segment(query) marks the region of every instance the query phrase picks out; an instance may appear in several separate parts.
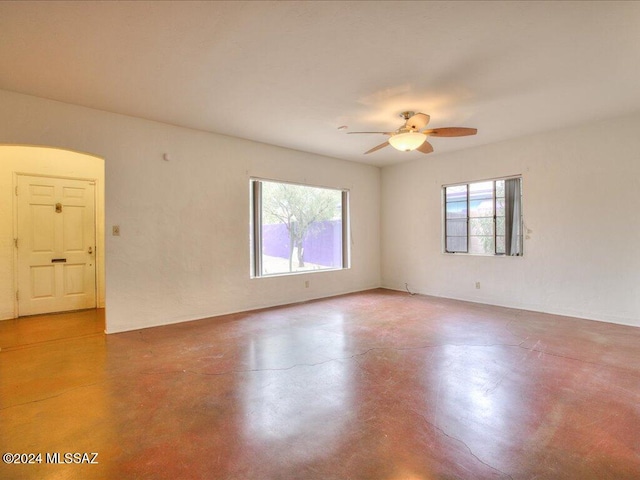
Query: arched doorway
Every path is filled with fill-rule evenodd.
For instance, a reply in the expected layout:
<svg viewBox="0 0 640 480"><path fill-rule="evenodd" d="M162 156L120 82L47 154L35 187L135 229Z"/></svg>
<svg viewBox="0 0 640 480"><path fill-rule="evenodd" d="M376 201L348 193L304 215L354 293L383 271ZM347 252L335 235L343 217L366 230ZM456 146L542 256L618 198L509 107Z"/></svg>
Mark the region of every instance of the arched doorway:
<svg viewBox="0 0 640 480"><path fill-rule="evenodd" d="M97 156L58 148L37 146L1 145L0 150L0 269L4 273L0 275L0 320L35 314L105 306L104 253L104 160Z"/></svg>

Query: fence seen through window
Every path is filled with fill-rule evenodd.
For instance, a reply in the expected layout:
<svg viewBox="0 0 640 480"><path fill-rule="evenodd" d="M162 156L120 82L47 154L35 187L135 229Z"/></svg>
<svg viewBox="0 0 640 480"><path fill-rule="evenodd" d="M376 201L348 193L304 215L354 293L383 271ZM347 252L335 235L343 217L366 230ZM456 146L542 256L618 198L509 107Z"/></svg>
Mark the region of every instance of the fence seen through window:
<svg viewBox="0 0 640 480"><path fill-rule="evenodd" d="M348 221L348 191L342 190L255 179L252 182L252 272L255 277L323 270L348 268L348 259L347 225Z"/></svg>
<svg viewBox="0 0 640 480"><path fill-rule="evenodd" d="M521 177L516 177L447 186L443 187L444 201L444 235L445 253L464 253L486 255L501 255L518 256L522 255L522 198Z"/></svg>

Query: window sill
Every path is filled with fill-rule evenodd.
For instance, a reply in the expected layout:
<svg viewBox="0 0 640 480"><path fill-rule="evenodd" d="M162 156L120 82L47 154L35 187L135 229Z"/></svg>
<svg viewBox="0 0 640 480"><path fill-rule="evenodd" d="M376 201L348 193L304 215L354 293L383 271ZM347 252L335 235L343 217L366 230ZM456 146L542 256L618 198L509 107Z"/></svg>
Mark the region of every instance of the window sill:
<svg viewBox="0 0 640 480"><path fill-rule="evenodd" d="M525 255L522 254L518 255L493 254L468 253L460 252L441 252L442 255L449 256L462 256L483 257L487 257L510 258L521 258Z"/></svg>

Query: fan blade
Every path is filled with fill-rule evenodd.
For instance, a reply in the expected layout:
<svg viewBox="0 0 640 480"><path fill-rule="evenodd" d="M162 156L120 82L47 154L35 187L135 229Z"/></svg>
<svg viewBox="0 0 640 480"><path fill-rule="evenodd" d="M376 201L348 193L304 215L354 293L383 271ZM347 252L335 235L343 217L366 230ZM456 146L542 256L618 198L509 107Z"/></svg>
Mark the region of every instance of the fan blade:
<svg viewBox="0 0 640 480"><path fill-rule="evenodd" d="M474 135L477 133L477 129L473 128L459 127L446 127L436 129L426 130L422 132L430 136L451 137L456 137Z"/></svg>
<svg viewBox="0 0 640 480"><path fill-rule="evenodd" d="M385 147L389 145L389 142L387 141L363 153L366 154L372 153Z"/></svg>
<svg viewBox="0 0 640 480"><path fill-rule="evenodd" d="M434 151L433 147L429 142L425 140L423 144L415 150L422 152L421 153L427 154L430 153Z"/></svg>
<svg viewBox="0 0 640 480"><path fill-rule="evenodd" d="M407 129L414 130L420 130L426 126L429 123L430 117L429 115L422 113L417 113L411 117L407 120L405 125Z"/></svg>
<svg viewBox="0 0 640 480"><path fill-rule="evenodd" d="M368 131L364 131L362 132L347 132L347 134L377 134L390 135L393 133L391 132L378 132Z"/></svg>

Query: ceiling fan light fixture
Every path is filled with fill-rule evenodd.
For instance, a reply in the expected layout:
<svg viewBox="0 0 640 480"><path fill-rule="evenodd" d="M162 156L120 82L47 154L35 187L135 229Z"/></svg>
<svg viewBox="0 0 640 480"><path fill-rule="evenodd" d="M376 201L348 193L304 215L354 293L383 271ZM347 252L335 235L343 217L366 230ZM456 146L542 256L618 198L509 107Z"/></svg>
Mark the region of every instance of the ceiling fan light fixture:
<svg viewBox="0 0 640 480"><path fill-rule="evenodd" d="M388 141L394 148L400 151L405 151L405 152L414 150L421 146L425 141L427 137L424 133L411 131L397 134L390 137Z"/></svg>

